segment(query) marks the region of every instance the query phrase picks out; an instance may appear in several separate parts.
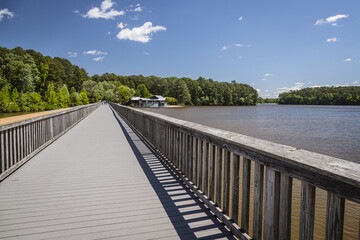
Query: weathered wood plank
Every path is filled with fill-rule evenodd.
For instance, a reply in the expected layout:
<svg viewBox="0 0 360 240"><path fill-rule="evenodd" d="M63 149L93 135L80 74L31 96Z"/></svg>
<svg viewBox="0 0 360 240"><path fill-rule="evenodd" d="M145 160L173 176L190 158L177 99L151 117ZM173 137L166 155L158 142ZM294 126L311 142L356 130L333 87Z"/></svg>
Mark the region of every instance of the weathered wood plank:
<svg viewBox="0 0 360 240"><path fill-rule="evenodd" d="M280 199L279 220L279 240L287 240L291 238L291 218L292 196L292 178L284 174L281 174L280 179Z"/></svg>
<svg viewBox="0 0 360 240"><path fill-rule="evenodd" d="M242 178L242 193L241 222L241 228L246 232L250 231L249 230L249 221L250 201L250 187L251 167L251 161L245 158L242 158L243 165Z"/></svg>
<svg viewBox="0 0 360 240"><path fill-rule="evenodd" d="M279 173L272 169L267 167L266 170L266 177L265 184L266 182L265 197L264 222L264 235L267 239L272 240L277 240L279 231L279 208L280 186L280 173Z"/></svg>
<svg viewBox="0 0 360 240"><path fill-rule="evenodd" d="M316 188L312 185L306 182L302 181L301 184L301 197L300 216L299 235L299 239L309 240L313 240L314 226L315 204L315 194Z"/></svg>
<svg viewBox="0 0 360 240"><path fill-rule="evenodd" d="M200 138L198 141L197 156L197 185L202 192L203 190L203 184L202 186L203 180L203 161L202 163L203 157L203 142Z"/></svg>
<svg viewBox="0 0 360 240"><path fill-rule="evenodd" d="M192 172L193 170L193 137L189 135L188 136L188 143L187 141L188 147L188 179L192 180L193 178Z"/></svg>
<svg viewBox="0 0 360 240"><path fill-rule="evenodd" d="M4 131L0 131L0 174L4 172L5 170L5 150L4 135Z"/></svg>
<svg viewBox="0 0 360 240"><path fill-rule="evenodd" d="M263 206L263 202L264 180L264 165L255 162L254 173L254 189L253 210L253 238L256 239L262 239L262 226Z"/></svg>
<svg viewBox="0 0 360 240"><path fill-rule="evenodd" d="M345 199L338 195L330 192L328 192L327 201L327 211L326 232L326 240L342 240L343 238L344 217L345 203Z"/></svg>
<svg viewBox="0 0 360 240"><path fill-rule="evenodd" d="M203 191L207 196L209 192L209 190L208 192L209 180L209 168L209 143L205 142L203 144L203 164L204 171L203 176Z"/></svg>
<svg viewBox="0 0 360 240"><path fill-rule="evenodd" d="M215 202L215 186L216 182L215 175L215 166L217 147L212 144L210 144L210 151L209 176L209 198L213 201Z"/></svg>
<svg viewBox="0 0 360 240"><path fill-rule="evenodd" d="M215 168L216 174L216 192L215 190L216 198L215 202L220 208L222 205L222 178L223 180L222 175L223 155L223 149L219 147L218 149L217 147L216 165L216 170Z"/></svg>
<svg viewBox="0 0 360 240"><path fill-rule="evenodd" d="M240 225L238 217L239 213L239 184L240 178L239 174L240 168L240 156L234 154L232 160L232 167L231 165L232 173L231 181L232 191L231 189L232 195L231 214L232 218L236 224Z"/></svg>
<svg viewBox="0 0 360 240"><path fill-rule="evenodd" d="M223 195L223 209L225 214L229 215L230 209L229 205L230 203L230 167L231 153L228 151L224 151L224 178L223 182L224 186Z"/></svg>
<svg viewBox="0 0 360 240"><path fill-rule="evenodd" d="M197 151L198 147L198 139L194 137L193 140L193 149L192 147L193 153L193 168L192 181L196 186L197 182L197 177L198 179L197 170L197 155L198 149Z"/></svg>

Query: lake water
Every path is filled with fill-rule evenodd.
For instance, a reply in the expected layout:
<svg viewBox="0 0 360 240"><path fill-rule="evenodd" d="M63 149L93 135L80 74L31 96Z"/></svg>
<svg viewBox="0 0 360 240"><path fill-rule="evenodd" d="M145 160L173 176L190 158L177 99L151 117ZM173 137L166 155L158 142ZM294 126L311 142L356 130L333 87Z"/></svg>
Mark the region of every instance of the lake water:
<svg viewBox="0 0 360 240"><path fill-rule="evenodd" d="M146 110L159 113L173 117L246 135L300 148L315 152L340 158L355 162L360 162L360 106L309 106L260 104L262 105L247 107L196 107L174 108L146 109Z"/></svg>
<svg viewBox="0 0 360 240"><path fill-rule="evenodd" d="M261 104L257 106L245 107L194 107L176 108L144 109L146 110L166 115L172 117L234 132L303 149L360 163L360 106L309 106L289 105ZM344 239L358 239L359 225L360 205L346 200L345 208ZM314 235L314 239L324 239L325 228L326 224L326 200L327 196L325 191L317 188L316 197L315 226ZM292 239L298 239L298 230L300 206L300 181L294 180L293 185L292 208ZM252 202L250 205L250 213L252 213Z"/></svg>

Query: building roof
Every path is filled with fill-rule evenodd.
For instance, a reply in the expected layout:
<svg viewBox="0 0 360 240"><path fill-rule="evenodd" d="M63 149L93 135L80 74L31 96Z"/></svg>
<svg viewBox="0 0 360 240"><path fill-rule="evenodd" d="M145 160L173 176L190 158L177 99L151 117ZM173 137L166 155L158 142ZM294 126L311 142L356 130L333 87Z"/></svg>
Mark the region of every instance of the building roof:
<svg viewBox="0 0 360 240"><path fill-rule="evenodd" d="M166 101L166 98L162 97L164 96L159 95L155 95L151 97L151 99L155 99L159 100Z"/></svg>

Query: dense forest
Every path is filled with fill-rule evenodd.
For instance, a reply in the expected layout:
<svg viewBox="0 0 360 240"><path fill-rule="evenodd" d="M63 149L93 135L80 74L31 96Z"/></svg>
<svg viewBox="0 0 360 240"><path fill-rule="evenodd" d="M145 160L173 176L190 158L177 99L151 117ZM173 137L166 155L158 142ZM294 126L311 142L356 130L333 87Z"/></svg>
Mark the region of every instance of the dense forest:
<svg viewBox="0 0 360 240"><path fill-rule="evenodd" d="M360 105L360 86L351 86L349 87L324 87L310 88L306 88L299 90L287 92L283 93L279 95L278 104L292 104L315 105Z"/></svg>
<svg viewBox="0 0 360 240"><path fill-rule="evenodd" d="M0 46L0 112L35 111L48 110L90 103L105 100L127 104L131 96L148 97L155 95L162 95L167 97L169 104L202 105L256 105L258 98L257 91L247 84L220 82L200 77L196 80L188 78L145 76L140 75L124 76L108 73L100 75L89 76L85 69L72 64L69 60L57 57L51 58L33 50L24 50L20 47L9 49Z"/></svg>

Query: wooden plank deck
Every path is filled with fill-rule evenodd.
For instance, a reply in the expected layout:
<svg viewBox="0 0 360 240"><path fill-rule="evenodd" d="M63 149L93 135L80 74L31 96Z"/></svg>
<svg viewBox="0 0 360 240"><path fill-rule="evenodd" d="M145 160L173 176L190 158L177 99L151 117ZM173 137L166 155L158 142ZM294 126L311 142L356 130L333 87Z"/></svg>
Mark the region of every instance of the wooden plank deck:
<svg viewBox="0 0 360 240"><path fill-rule="evenodd" d="M103 105L67 133L37 155L13 174L0 183L0 239L165 239L235 239L231 233L223 226L211 212L204 207L162 163L123 121L117 118L108 106Z"/></svg>

